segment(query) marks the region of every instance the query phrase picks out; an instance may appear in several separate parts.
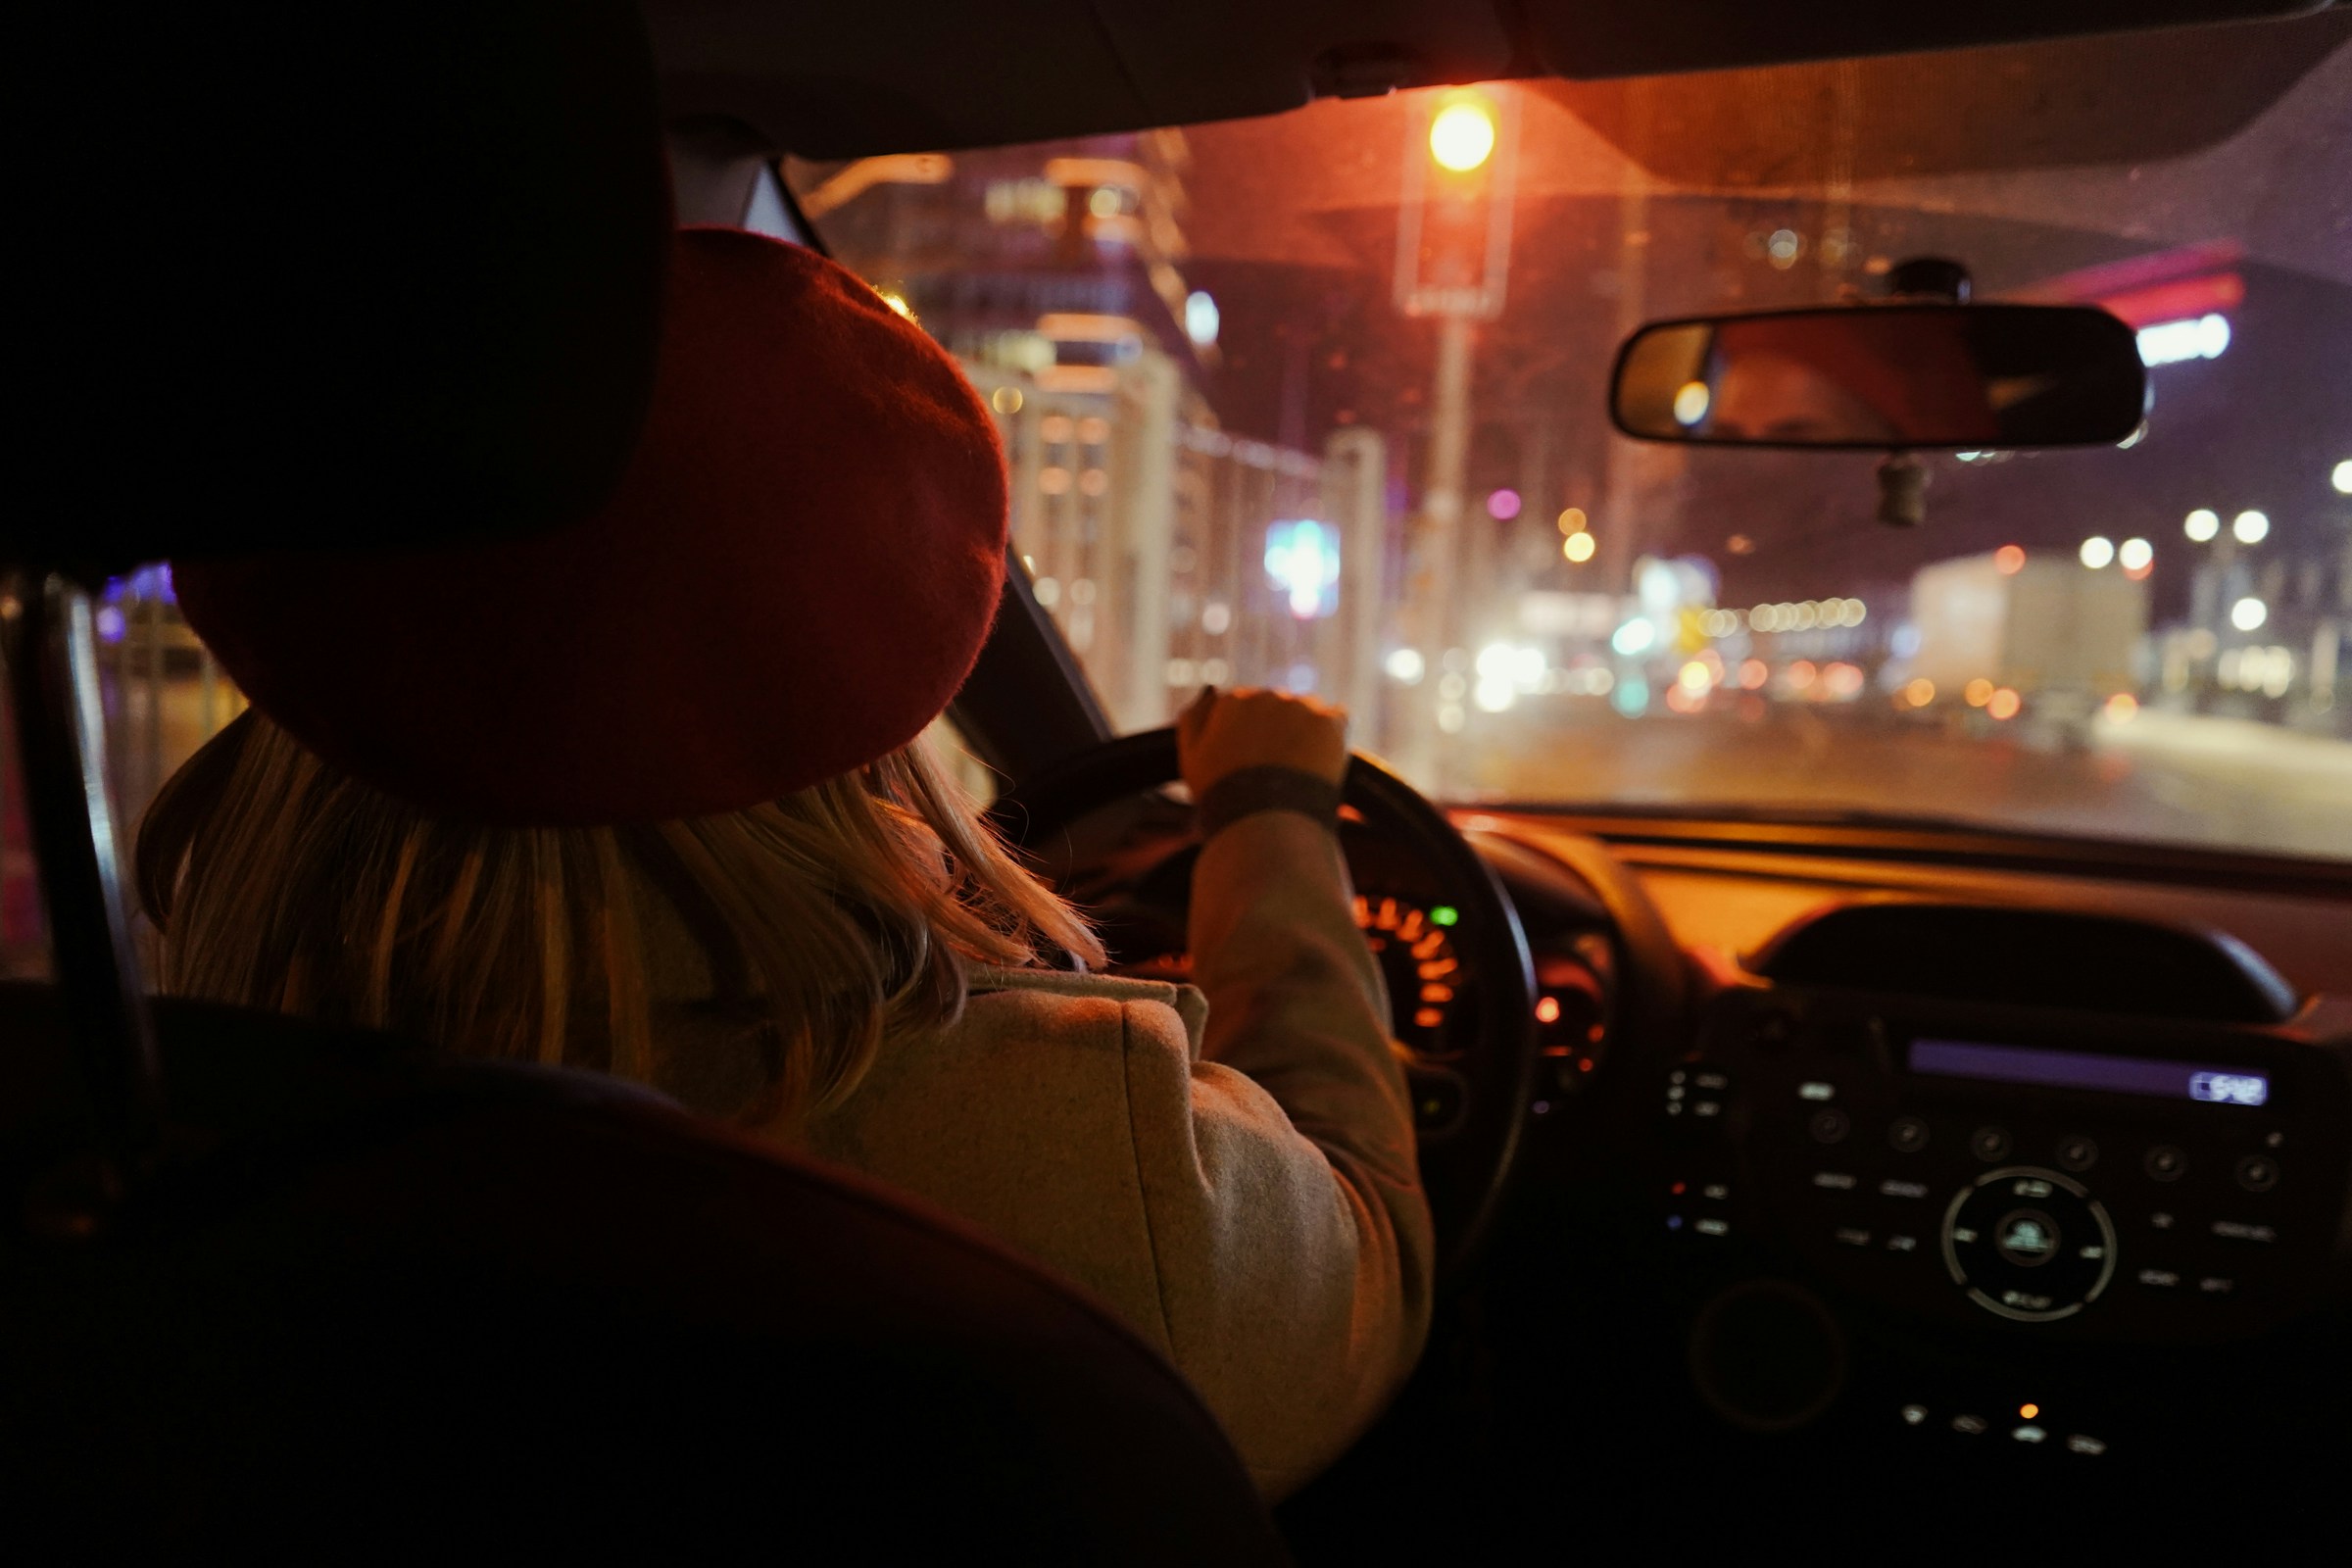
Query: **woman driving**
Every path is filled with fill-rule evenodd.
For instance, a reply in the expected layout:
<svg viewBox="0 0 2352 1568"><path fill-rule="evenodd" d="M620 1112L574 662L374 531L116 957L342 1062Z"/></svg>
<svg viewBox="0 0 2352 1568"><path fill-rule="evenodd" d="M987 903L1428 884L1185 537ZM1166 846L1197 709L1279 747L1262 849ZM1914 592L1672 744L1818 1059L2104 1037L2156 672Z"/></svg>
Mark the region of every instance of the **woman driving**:
<svg viewBox="0 0 2352 1568"><path fill-rule="evenodd" d="M1086 1287L1194 1383L1269 1496L1285 1495L1333 1460L1377 1414L1418 1357L1430 1314L1432 1237L1381 978L1356 931L1335 828L1345 719L1313 703L1266 692L1203 693L1179 721L1181 764L1204 833L1189 914L1194 986L1108 977L1086 921L1014 861L923 738L970 669L994 615L1005 553L1005 473L994 423L951 358L849 272L806 251L737 231L686 229L673 246L662 360L644 437L614 500L555 534L354 564L321 555L174 565L185 613L256 705L178 771L142 823L137 864L168 992L400 1032L460 1053L604 1069L922 1197Z"/></svg>

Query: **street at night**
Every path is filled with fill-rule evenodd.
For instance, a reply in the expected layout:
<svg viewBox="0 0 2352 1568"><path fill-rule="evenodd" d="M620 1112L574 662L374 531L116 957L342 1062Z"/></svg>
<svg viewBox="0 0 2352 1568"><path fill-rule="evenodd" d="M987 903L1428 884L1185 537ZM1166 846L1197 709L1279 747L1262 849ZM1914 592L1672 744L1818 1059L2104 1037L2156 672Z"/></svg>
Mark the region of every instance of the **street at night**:
<svg viewBox="0 0 2352 1568"><path fill-rule="evenodd" d="M1730 710L1626 719L1600 700L1564 699L1510 713L1511 724L1469 734L1476 772L1496 799L1616 805L1732 806L1746 809L1855 810L1963 819L2034 831L2269 849L2285 855L2352 857L2352 743L2227 717L2140 712L2128 722L2096 724L2086 746L2032 730L1978 737L1957 726L1846 710L1750 701Z"/></svg>

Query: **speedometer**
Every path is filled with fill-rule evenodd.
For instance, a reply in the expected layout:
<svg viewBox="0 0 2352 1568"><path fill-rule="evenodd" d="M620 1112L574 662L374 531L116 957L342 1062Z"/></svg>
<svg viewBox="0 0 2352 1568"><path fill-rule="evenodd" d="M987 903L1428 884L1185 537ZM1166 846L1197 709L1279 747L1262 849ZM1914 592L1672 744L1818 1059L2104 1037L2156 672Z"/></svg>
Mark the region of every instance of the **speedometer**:
<svg viewBox="0 0 2352 1568"><path fill-rule="evenodd" d="M1381 969L1390 995L1396 1038L1416 1054L1431 1056L1449 1054L1446 1026L1465 977L1449 932L1459 919L1458 909L1443 904L1424 906L1407 899L1374 893L1355 897L1354 918Z"/></svg>

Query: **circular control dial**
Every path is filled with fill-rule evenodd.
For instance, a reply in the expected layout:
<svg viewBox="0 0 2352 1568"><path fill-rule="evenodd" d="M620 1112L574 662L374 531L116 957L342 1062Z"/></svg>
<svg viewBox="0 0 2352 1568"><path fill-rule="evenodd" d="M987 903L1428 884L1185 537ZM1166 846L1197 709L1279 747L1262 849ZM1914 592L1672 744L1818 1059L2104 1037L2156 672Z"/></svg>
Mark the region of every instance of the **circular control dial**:
<svg viewBox="0 0 2352 1568"><path fill-rule="evenodd" d="M2046 1321L2069 1316L2098 1298L2115 1272L2117 1243L2113 1225L2104 1208L2079 1183L2054 1171L2034 1167L2007 1167L1986 1172L1953 1199L1944 1218L1941 1247L1952 1277L1978 1304L1998 1315L2021 1321Z"/></svg>

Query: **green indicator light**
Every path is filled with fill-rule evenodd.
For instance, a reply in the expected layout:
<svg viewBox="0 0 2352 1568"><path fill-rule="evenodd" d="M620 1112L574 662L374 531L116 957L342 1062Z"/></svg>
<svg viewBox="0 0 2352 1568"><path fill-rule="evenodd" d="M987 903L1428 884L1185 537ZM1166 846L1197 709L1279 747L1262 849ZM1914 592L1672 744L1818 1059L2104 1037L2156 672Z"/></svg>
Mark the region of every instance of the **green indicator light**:
<svg viewBox="0 0 2352 1568"><path fill-rule="evenodd" d="M1459 912L1455 907L1448 906L1437 906L1429 910L1430 923L1444 927L1453 927L1459 920Z"/></svg>

